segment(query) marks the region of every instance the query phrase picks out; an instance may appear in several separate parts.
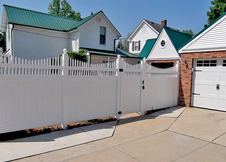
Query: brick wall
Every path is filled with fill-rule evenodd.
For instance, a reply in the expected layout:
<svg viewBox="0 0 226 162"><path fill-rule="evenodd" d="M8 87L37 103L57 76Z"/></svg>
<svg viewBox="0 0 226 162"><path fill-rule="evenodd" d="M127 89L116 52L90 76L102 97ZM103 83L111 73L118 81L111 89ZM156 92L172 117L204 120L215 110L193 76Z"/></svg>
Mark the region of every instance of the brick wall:
<svg viewBox="0 0 226 162"><path fill-rule="evenodd" d="M187 53L181 54L180 69L180 74L179 91L179 95L178 104L184 106L191 106L191 97L192 79L192 71L193 63L194 59L203 58L226 58L226 51L215 51L213 52L205 52ZM186 59L187 64L186 66L185 61Z"/></svg>

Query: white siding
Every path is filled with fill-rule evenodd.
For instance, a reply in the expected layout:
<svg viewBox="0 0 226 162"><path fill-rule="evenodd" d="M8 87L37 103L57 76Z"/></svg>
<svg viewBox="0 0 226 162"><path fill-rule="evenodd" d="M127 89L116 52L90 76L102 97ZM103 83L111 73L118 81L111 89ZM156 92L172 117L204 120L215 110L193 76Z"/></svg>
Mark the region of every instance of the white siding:
<svg viewBox="0 0 226 162"><path fill-rule="evenodd" d="M180 58L175 48L167 34L165 30L165 28L161 33L161 34L157 40L149 55L147 59L150 60L161 60L174 59L178 59ZM165 39L166 45L163 49L160 44L160 42Z"/></svg>
<svg viewBox="0 0 226 162"><path fill-rule="evenodd" d="M146 42L146 40L150 39L157 38L158 34L159 33L157 33L145 23L143 22L136 32L133 36L130 42L129 43L129 52L132 53L139 55L143 48ZM132 42L135 41L141 41L140 44L140 51L133 51L132 48Z"/></svg>
<svg viewBox="0 0 226 162"><path fill-rule="evenodd" d="M29 59L41 59L51 57L58 56L63 53L62 52L64 48L69 48L69 43L68 34L63 32L58 32L49 30L41 29L34 28L15 25L13 30L14 34L14 40L13 44L14 52L14 56Z"/></svg>
<svg viewBox="0 0 226 162"><path fill-rule="evenodd" d="M69 49L67 50L72 51L73 51L73 41L78 40L78 47L79 45L79 38L80 34L78 29L77 31L73 31L73 32L69 34L70 41L69 39L70 44L69 45Z"/></svg>
<svg viewBox="0 0 226 162"><path fill-rule="evenodd" d="M118 38L116 37L119 37L115 31L112 26L105 18L102 14L99 15L90 20L79 29L80 33L80 41L79 43L80 47L105 50L111 51L114 51L114 40ZM100 42L100 26L106 27L106 45L101 45ZM99 20L101 21L98 21Z"/></svg>
<svg viewBox="0 0 226 162"><path fill-rule="evenodd" d="M182 52L196 52L210 50L219 50L226 49L226 39L225 35L226 25L226 18L224 15L224 17L207 29L196 38L179 51Z"/></svg>

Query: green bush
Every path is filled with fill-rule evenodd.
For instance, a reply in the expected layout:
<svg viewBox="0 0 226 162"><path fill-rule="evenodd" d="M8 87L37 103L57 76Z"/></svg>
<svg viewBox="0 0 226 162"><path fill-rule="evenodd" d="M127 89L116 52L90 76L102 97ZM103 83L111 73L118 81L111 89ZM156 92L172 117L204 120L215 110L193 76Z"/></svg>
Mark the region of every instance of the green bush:
<svg viewBox="0 0 226 162"><path fill-rule="evenodd" d="M69 58L78 60L86 62L87 61L86 54L86 50L82 49L81 49L77 52L71 51L67 52Z"/></svg>

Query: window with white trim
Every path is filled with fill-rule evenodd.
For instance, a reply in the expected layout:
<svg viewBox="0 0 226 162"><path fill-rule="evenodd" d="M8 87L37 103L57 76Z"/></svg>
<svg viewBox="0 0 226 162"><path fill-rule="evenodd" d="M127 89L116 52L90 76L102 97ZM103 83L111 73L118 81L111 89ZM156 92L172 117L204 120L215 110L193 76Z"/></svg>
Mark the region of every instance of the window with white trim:
<svg viewBox="0 0 226 162"><path fill-rule="evenodd" d="M101 26L100 29L100 44L105 45L106 43L106 27Z"/></svg>
<svg viewBox="0 0 226 162"><path fill-rule="evenodd" d="M133 51L140 51L140 41L133 41L133 48L132 46Z"/></svg>

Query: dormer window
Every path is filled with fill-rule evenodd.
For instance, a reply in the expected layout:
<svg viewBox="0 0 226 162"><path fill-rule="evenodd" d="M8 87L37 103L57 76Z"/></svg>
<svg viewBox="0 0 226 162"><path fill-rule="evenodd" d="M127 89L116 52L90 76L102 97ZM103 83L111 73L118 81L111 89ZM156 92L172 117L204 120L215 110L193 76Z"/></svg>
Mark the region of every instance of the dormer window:
<svg viewBox="0 0 226 162"><path fill-rule="evenodd" d="M106 43L106 27L102 27L101 25L100 30L100 44L105 45Z"/></svg>

